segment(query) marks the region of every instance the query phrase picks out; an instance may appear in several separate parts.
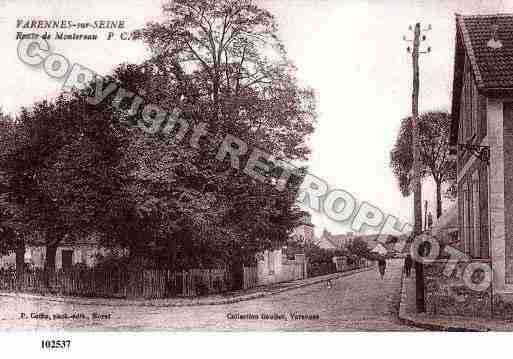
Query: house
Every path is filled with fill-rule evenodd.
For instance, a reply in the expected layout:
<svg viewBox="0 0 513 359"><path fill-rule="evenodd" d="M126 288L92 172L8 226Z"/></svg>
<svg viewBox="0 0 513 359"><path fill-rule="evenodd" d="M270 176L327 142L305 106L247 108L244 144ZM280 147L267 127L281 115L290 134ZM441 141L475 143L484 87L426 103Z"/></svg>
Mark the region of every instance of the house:
<svg viewBox="0 0 513 359"><path fill-rule="evenodd" d="M55 259L55 268L58 270L64 270L71 269L73 266L80 265L91 268L97 264L99 257L105 256L111 254L119 256L127 255L129 253L125 250L117 249L108 249L98 245L98 240L93 234L91 236L72 241L68 238L63 241L57 248ZM27 246L25 253L25 263L28 269L43 269L46 261L46 246ZM0 269L15 268L16 262L15 252L9 255L0 257Z"/></svg>
<svg viewBox="0 0 513 359"><path fill-rule="evenodd" d="M513 14L502 14L498 15L480 15L468 16L456 15L456 33L452 109L451 144L457 150L458 230L462 250L470 257L470 261L489 264L493 269L492 285L489 296L493 296L492 306L496 309L506 307L505 303L513 301L513 83ZM481 299L485 302L490 300L485 296Z"/></svg>
<svg viewBox="0 0 513 359"><path fill-rule="evenodd" d="M311 215L306 214L301 218L299 219L298 224L293 230L291 236L290 235L291 240L306 246L313 244L314 234L314 226L311 221Z"/></svg>
<svg viewBox="0 0 513 359"><path fill-rule="evenodd" d="M346 248L354 239L354 235L350 232L346 234L341 234L335 235L326 230L324 230L320 238L316 241L316 245L322 249L333 250L340 250Z"/></svg>
<svg viewBox="0 0 513 359"><path fill-rule="evenodd" d="M288 245L281 248L273 250L267 250L257 254L257 281L259 285L295 280L306 278L307 274L307 261L304 250L299 253L296 251L289 251ZM314 227L311 221L311 216L307 214L299 220L297 225L293 230L289 238L289 243L293 245L301 244L304 248L313 242L314 234Z"/></svg>
<svg viewBox="0 0 513 359"><path fill-rule="evenodd" d="M345 249L349 243L351 243L353 236L351 232L347 234L342 234L334 235L325 229L319 239L315 241L315 245L320 248L333 251ZM333 256L332 260L336 267L337 271L341 271L348 267L348 258L345 256Z"/></svg>
<svg viewBox="0 0 513 359"><path fill-rule="evenodd" d="M380 256L385 256L390 253L389 252L388 248L384 247L386 246L378 242L370 251L370 252Z"/></svg>

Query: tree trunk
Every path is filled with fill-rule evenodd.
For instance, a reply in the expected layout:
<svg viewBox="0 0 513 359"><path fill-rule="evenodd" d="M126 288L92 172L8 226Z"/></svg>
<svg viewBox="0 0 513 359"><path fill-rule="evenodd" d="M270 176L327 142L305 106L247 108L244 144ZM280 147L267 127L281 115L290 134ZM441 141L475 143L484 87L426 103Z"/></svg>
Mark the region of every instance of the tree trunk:
<svg viewBox="0 0 513 359"><path fill-rule="evenodd" d="M24 260L25 256L25 245L24 241L20 239L17 244L16 251L16 274L17 290L21 290L23 281L25 266Z"/></svg>
<svg viewBox="0 0 513 359"><path fill-rule="evenodd" d="M230 268L232 273L232 290L239 290L243 288L244 279L243 264L241 261L233 261L231 264Z"/></svg>
<svg viewBox="0 0 513 359"><path fill-rule="evenodd" d="M236 248L234 248L231 261L230 262L229 269L231 273L232 277L232 281L231 290L239 290L243 288L244 278L244 274L243 270L244 262L243 264L242 254L240 250Z"/></svg>
<svg viewBox="0 0 513 359"><path fill-rule="evenodd" d="M24 265L25 249L25 245L22 241L21 243L19 243L16 249L16 270L17 274L19 273L23 273L25 264Z"/></svg>
<svg viewBox="0 0 513 359"><path fill-rule="evenodd" d="M442 200L441 196L442 184L440 181L436 181L436 198L437 204L436 211L437 219L441 217L442 213Z"/></svg>
<svg viewBox="0 0 513 359"><path fill-rule="evenodd" d="M177 252L176 254L177 246L177 241L176 236L178 235L175 231L168 240L167 245L167 252L165 258L167 259L167 263L164 263L164 268L171 273L174 273L176 270L176 266ZM175 296L178 292L176 284L175 286L175 281L170 280L166 280L166 296Z"/></svg>
<svg viewBox="0 0 513 359"><path fill-rule="evenodd" d="M220 110L219 98L220 86L220 77L217 69L213 80L213 95L214 107L215 111L214 118L216 121L219 120Z"/></svg>
<svg viewBox="0 0 513 359"><path fill-rule="evenodd" d="M168 269L171 271L175 271L176 269L177 249L177 242L176 235L170 239L170 243L168 257L169 258Z"/></svg>
<svg viewBox="0 0 513 359"><path fill-rule="evenodd" d="M145 260L147 254L146 252L145 239L152 235L150 233L140 229L134 229L134 238L130 243L128 247L129 251L129 255L130 271L138 271L143 269Z"/></svg>
<svg viewBox="0 0 513 359"><path fill-rule="evenodd" d="M56 253L58 244L54 244L50 245L47 245L46 248L45 270L45 271L50 272L54 272L56 268L55 267Z"/></svg>
<svg viewBox="0 0 513 359"><path fill-rule="evenodd" d="M46 233L46 251L45 266L44 268L47 273L51 273L55 272L56 268L56 255L57 249L59 245L63 240L65 235L63 231L59 230L53 230L55 231L50 231Z"/></svg>

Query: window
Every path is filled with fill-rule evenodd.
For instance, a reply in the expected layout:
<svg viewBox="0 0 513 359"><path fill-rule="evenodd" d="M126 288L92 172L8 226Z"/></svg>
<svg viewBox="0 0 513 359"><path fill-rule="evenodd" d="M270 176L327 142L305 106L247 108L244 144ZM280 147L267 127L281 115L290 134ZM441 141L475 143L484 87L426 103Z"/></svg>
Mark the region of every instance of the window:
<svg viewBox="0 0 513 359"><path fill-rule="evenodd" d="M481 212L486 210L486 208L481 208L480 200L483 195L481 193L479 171L475 170L462 185L462 209L461 214L462 218L461 233L466 254L473 258L480 258L487 254L482 251L483 244L486 248L486 243L481 243L487 240L487 237L482 235L482 226L487 224L481 223Z"/></svg>
<svg viewBox="0 0 513 359"><path fill-rule="evenodd" d="M480 249L481 245L480 240L480 216L479 193L479 177L477 169L472 175L472 179L471 183L472 189L472 211L473 215L472 222L473 240L472 257L476 258L480 258Z"/></svg>
<svg viewBox="0 0 513 359"><path fill-rule="evenodd" d="M467 254L472 256L474 247L473 228L474 227L473 222L474 217L473 214L473 199L472 186L471 181L467 179L466 188L467 188L466 209L466 215L465 213L466 221L467 247Z"/></svg>
<svg viewBox="0 0 513 359"><path fill-rule="evenodd" d="M466 189L466 185L464 183L463 187L463 191L462 195L463 199L462 220L463 218L462 229L462 236L464 247L464 249L465 253L469 253L469 247L468 238L469 240L468 231L468 215L467 217L468 205L467 199L468 197L468 193Z"/></svg>
<svg viewBox="0 0 513 359"><path fill-rule="evenodd" d="M476 140L478 137L479 128L478 124L479 118L478 120L479 95L477 90L477 86L475 84L472 80L472 76L470 76L472 83L471 81L472 91L472 95L471 99L472 103L472 111L473 133L473 137L475 134Z"/></svg>
<svg viewBox="0 0 513 359"><path fill-rule="evenodd" d="M469 64L468 57L465 61L464 68L463 82L461 94L460 107L459 116L460 114L460 123L461 129L459 135L460 142L466 142L468 141L477 134L478 124L478 95L477 88L473 80L472 72Z"/></svg>
<svg viewBox="0 0 513 359"><path fill-rule="evenodd" d="M465 140L468 140L472 135L473 130L472 111L471 90L472 88L469 74L470 74L468 61L466 62L465 71L465 120L468 124L467 129L467 134Z"/></svg>
<svg viewBox="0 0 513 359"><path fill-rule="evenodd" d="M489 214L488 209L489 208L488 201L488 169L487 164L482 164L479 170L479 186L480 198L479 202L480 214L480 220L479 224L480 230L480 258L489 258L490 256L489 250L490 246L489 228L488 217Z"/></svg>
<svg viewBox="0 0 513 359"><path fill-rule="evenodd" d="M468 135L468 127L466 112L466 76L463 76L463 83L461 95L460 108L460 124L462 128L461 131L461 141L464 142Z"/></svg>

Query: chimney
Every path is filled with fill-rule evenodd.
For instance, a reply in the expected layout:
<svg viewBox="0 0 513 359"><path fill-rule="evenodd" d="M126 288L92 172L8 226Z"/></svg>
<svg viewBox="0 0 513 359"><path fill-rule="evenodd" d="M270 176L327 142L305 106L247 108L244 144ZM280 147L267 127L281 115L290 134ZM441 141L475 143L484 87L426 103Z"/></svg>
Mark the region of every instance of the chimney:
<svg viewBox="0 0 513 359"><path fill-rule="evenodd" d="M487 46L492 49L499 49L503 47L503 46L502 42L498 39L498 32L499 26L498 24L494 24L491 29L492 35L490 40L488 41Z"/></svg>

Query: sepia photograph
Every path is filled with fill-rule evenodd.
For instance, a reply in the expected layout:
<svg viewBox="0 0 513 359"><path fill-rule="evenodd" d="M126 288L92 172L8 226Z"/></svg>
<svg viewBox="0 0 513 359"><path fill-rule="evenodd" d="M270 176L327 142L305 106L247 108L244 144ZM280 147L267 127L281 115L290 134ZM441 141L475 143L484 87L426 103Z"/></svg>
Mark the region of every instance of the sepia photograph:
<svg viewBox="0 0 513 359"><path fill-rule="evenodd" d="M37 333L39 351L65 351L73 347L72 333L97 335L159 332L163 339L176 333L223 333L223 339L239 333L294 332L299 343L302 333L335 332L339 341L354 333L467 332L513 332L513 0L79 0L0 0L0 332L6 341L24 333Z"/></svg>

